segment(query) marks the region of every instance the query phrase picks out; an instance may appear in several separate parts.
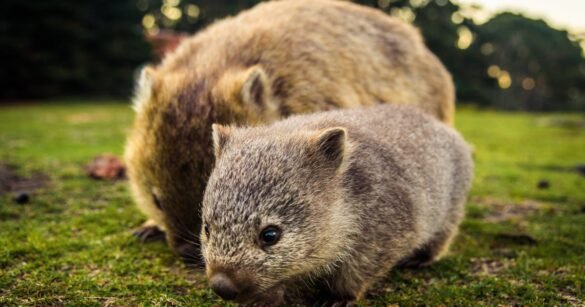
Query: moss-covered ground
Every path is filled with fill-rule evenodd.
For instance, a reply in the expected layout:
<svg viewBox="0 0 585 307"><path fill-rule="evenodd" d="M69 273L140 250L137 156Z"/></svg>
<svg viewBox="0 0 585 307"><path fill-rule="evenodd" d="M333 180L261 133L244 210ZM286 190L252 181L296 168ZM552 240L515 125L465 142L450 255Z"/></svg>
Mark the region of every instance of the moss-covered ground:
<svg viewBox="0 0 585 307"><path fill-rule="evenodd" d="M59 102L0 107L0 164L23 178L51 178L44 188L32 191L27 205L13 202L14 190L0 195L0 305L191 305L214 306L222 304L207 287L202 273L184 266L162 242L141 245L131 234L131 229L140 225L144 218L134 206L124 182L95 181L86 176L84 166L96 155L107 152L122 155L124 139L134 115L127 103L96 101L92 102ZM385 280L374 287L360 304L365 306L406 305L585 305L585 174L578 172L577 167L585 168L585 115L506 113L465 109L458 112L457 126L475 149L476 175L471 195L467 204L467 216L448 256L432 266L421 269L398 269L390 272Z"/></svg>

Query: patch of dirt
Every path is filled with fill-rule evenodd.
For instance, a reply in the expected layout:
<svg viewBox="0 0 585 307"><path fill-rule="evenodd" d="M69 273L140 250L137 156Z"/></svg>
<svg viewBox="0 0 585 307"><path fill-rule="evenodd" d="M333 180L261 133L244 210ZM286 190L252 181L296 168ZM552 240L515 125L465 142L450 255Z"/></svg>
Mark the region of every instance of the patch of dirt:
<svg viewBox="0 0 585 307"><path fill-rule="evenodd" d="M540 270L536 272L537 275L542 276L554 276L563 278L574 277L575 277L574 272L578 271L578 268L574 266L570 265L568 266L563 266L552 269L544 270Z"/></svg>
<svg viewBox="0 0 585 307"><path fill-rule="evenodd" d="M516 265L516 261L513 259L501 259L479 258L471 258L470 272L474 275L481 276L492 276L496 275L500 272Z"/></svg>
<svg viewBox="0 0 585 307"><path fill-rule="evenodd" d="M89 176L94 179L113 180L125 179L125 167L118 157L114 155L110 154L104 154L97 156L87 165L86 170Z"/></svg>
<svg viewBox="0 0 585 307"><path fill-rule="evenodd" d="M543 210L553 210L554 208L533 200L525 200L518 203L506 202L493 198L489 198L479 198L472 200L476 203L483 207L490 209L488 213L484 215L483 219L487 222L494 223L499 223L507 221L522 220Z"/></svg>
<svg viewBox="0 0 585 307"><path fill-rule="evenodd" d="M585 302L579 299L575 296L571 294L560 292L560 296L569 304L572 306L581 306L585 305Z"/></svg>
<svg viewBox="0 0 585 307"><path fill-rule="evenodd" d="M42 188L48 186L50 179L48 175L38 172L33 174L27 178L17 175L16 168L7 164L0 162L0 195L13 192L24 191L31 192L37 189Z"/></svg>
<svg viewBox="0 0 585 307"><path fill-rule="evenodd" d="M103 297L91 296L86 298L97 301L100 304L104 306L118 306L120 303L120 299L116 297Z"/></svg>

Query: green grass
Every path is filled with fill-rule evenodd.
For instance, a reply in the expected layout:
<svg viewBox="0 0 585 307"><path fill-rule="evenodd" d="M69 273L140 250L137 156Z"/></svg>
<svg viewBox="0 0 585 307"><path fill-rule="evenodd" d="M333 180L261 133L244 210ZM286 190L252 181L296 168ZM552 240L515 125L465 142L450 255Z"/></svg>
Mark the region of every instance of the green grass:
<svg viewBox="0 0 585 307"><path fill-rule="evenodd" d="M23 177L40 171L51 176L51 186L34 192L30 203L21 206L12 201L12 193L0 197L0 305L45 304L90 305L182 304L211 306L221 304L207 287L203 275L187 268L174 257L163 243L139 244L131 235L131 229L140 225L144 218L133 205L124 182L95 181L86 177L83 166L95 155L106 152L122 154L125 135L133 116L128 104L111 102L70 103L0 107L0 160L15 166ZM362 305L448 305L505 304L540 305L585 304L585 177L569 169L578 164L585 164L585 117L576 115L533 115L463 110L458 113L457 126L475 147L476 177L467 208L467 217L449 255L439 262L425 269L400 269L392 271L385 280L373 288ZM539 180L550 181L549 189L537 189ZM534 238L538 243L533 244L525 238Z"/></svg>

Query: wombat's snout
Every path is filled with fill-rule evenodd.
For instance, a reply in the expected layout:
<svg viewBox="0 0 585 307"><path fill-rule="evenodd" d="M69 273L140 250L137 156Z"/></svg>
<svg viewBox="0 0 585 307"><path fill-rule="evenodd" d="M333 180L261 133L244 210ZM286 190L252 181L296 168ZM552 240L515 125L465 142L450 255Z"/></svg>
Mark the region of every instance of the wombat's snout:
<svg viewBox="0 0 585 307"><path fill-rule="evenodd" d="M210 285L213 291L222 298L226 300L233 300L239 295L240 291L234 283L226 274L222 273L215 273L210 279Z"/></svg>

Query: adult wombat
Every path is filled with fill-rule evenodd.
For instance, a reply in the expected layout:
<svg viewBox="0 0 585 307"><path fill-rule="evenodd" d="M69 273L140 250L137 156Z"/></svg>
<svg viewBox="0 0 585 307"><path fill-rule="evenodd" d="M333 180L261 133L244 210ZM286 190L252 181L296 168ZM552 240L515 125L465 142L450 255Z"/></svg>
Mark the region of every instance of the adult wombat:
<svg viewBox="0 0 585 307"><path fill-rule="evenodd" d="M424 265L437 260L447 249L463 216L463 204L472 179L473 164L467 145L460 135L446 125L410 107L385 105L360 109L332 111L292 117L265 127L239 128L215 125L213 132L217 162L209 180L203 203L202 217L204 225L201 235L202 250L211 287L222 298L243 303L282 303L283 295L305 285L316 285L317 297L345 303L360 298L371 284L397 264Z"/></svg>
<svg viewBox="0 0 585 307"><path fill-rule="evenodd" d="M398 104L412 104L447 123L452 123L454 108L453 86L451 78L439 61L425 46L418 32L411 26L388 16L382 12L343 1L290 0L264 3L238 15L215 23L203 31L185 41L157 67L149 67L144 70L136 92L135 107L137 114L126 148L126 161L131 188L138 207L151 219L136 233L145 240L160 229L165 231L168 243L180 255L198 260L198 235L200 228L200 205L206 182L214 162L210 137L212 123L263 124L292 114L373 105L388 101Z"/></svg>

